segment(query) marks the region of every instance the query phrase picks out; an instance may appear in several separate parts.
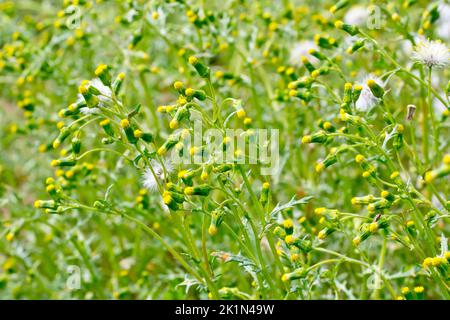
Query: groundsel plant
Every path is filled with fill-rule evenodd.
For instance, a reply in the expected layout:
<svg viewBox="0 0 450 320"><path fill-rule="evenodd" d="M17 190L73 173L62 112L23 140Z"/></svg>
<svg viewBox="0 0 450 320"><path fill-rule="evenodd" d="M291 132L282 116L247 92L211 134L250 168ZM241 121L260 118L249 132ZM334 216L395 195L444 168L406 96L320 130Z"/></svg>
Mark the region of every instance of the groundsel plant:
<svg viewBox="0 0 450 320"><path fill-rule="evenodd" d="M25 14L29 10L38 13L51 2L5 2L1 16L5 27L0 36L1 104L0 204L4 207L1 253L0 295L7 297L219 299L450 299L450 253L448 246L450 211L449 191L450 159L449 137L450 96L448 39L440 36L449 5L444 1L236 1L221 2L171 1L67 1L50 16L38 20ZM78 290L64 290L67 265L78 264L84 272ZM380 15L379 29L368 26L372 11Z"/></svg>

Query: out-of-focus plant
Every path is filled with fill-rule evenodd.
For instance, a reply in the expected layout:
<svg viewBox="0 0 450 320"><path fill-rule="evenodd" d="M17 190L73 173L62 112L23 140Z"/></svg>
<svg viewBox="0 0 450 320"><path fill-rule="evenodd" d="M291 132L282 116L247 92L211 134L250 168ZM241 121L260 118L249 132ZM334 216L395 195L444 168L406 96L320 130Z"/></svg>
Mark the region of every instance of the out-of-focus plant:
<svg viewBox="0 0 450 320"><path fill-rule="evenodd" d="M185 1L71 1L58 8L45 1L1 2L0 64L1 102L0 204L2 219L0 250L0 296L19 298L100 298L329 299L448 299L450 270L448 245L450 152L448 139L449 123L448 37L450 5L443 1L393 1L389 2L351 1L231 1L226 3ZM265 163L254 160L255 155L226 135L232 131L248 145L256 145L259 129L278 130L278 155L277 170L264 174ZM221 141L203 140L193 144L198 127L224 136ZM188 161L173 162L173 155ZM230 154L229 161L217 161Z"/></svg>

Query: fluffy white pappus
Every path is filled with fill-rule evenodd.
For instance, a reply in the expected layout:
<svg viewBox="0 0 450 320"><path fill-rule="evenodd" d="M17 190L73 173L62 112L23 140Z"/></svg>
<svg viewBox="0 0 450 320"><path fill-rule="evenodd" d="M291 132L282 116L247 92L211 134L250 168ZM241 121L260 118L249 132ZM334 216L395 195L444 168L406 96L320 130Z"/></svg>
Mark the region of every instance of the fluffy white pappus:
<svg viewBox="0 0 450 320"><path fill-rule="evenodd" d="M87 115L100 114L100 110L101 109L97 108L84 107L80 109L80 111L83 115Z"/></svg>
<svg viewBox="0 0 450 320"><path fill-rule="evenodd" d="M369 17L369 11L367 7L360 6L358 5L359 6L354 6L350 9L349 9L344 17L344 22L351 25L362 26L366 24Z"/></svg>
<svg viewBox="0 0 450 320"><path fill-rule="evenodd" d="M153 170L153 173L151 169L147 167L144 171L142 177L142 183L144 187L150 191L155 191L157 188L158 184L158 180L160 181L164 180L165 175L163 166L158 162L154 160L151 161L151 166ZM164 166L167 174L170 174L173 170L173 168L169 161L163 164L165 165Z"/></svg>
<svg viewBox="0 0 450 320"><path fill-rule="evenodd" d="M413 59L418 62L431 68L444 68L448 64L450 57L450 53L448 49L444 43L440 41L435 41L425 40L418 43L414 49L412 56Z"/></svg>
<svg viewBox="0 0 450 320"><path fill-rule="evenodd" d="M105 107L112 102L112 92L110 88L104 85L103 84L98 78L94 78L96 79L91 80L91 85L100 91L101 95L98 95L99 103L100 107Z"/></svg>
<svg viewBox="0 0 450 320"><path fill-rule="evenodd" d="M365 112L369 111L376 105L379 100L379 99L375 97L372 93L370 89L367 85L367 80L372 79L379 85L384 88L385 85L381 79L375 76L369 74L369 75L365 76L360 83L357 83L363 87L363 88L359 97L355 105L357 110L361 112Z"/></svg>
<svg viewBox="0 0 450 320"><path fill-rule="evenodd" d="M296 43L292 49L290 55L290 64L298 66L302 65L301 58L303 56L305 56L310 62L315 63L319 62L318 59L313 56L309 54L309 49L313 49L317 50L318 49L316 45L313 41L307 40Z"/></svg>

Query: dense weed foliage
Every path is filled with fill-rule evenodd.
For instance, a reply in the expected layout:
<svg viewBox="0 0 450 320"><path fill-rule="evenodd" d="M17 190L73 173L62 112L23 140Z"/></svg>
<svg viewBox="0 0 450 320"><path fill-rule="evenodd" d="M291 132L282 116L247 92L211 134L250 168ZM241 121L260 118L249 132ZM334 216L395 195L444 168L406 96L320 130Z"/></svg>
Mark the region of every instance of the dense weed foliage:
<svg viewBox="0 0 450 320"><path fill-rule="evenodd" d="M448 245L450 215L449 188L450 162L449 134L450 98L449 71L450 5L445 1L306 1L190 1L98 0L30 1L0 1L0 220L0 298L161 299L450 299L450 253Z"/></svg>

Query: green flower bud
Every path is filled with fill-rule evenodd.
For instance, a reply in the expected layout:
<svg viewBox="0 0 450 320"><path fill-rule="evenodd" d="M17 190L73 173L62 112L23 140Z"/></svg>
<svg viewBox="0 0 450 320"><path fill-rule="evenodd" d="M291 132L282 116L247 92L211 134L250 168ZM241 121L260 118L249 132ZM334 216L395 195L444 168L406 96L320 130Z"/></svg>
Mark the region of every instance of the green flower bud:
<svg viewBox="0 0 450 320"><path fill-rule="evenodd" d="M71 112L76 112L80 110L82 108L87 106L86 102L84 100L80 99L73 103L68 106L68 110Z"/></svg>
<svg viewBox="0 0 450 320"><path fill-rule="evenodd" d="M348 104L349 103L352 101L352 89L353 87L351 83L346 83L344 86L344 95L343 102Z"/></svg>
<svg viewBox="0 0 450 320"><path fill-rule="evenodd" d="M404 144L404 138L402 133L397 133L393 138L393 147L398 150L402 148Z"/></svg>
<svg viewBox="0 0 450 320"><path fill-rule="evenodd" d="M380 199L381 198L377 198L372 195L366 195L368 196L358 197L353 197L351 201L353 205L366 205L371 203L375 201Z"/></svg>
<svg viewBox="0 0 450 320"><path fill-rule="evenodd" d="M307 52L311 55L322 61L327 59L327 57L319 51L318 51L314 49L311 49Z"/></svg>
<svg viewBox="0 0 450 320"><path fill-rule="evenodd" d="M295 81L289 83L288 88L288 89L292 90L300 88L310 88L314 80L310 77L305 76Z"/></svg>
<svg viewBox="0 0 450 320"><path fill-rule="evenodd" d="M328 142L328 135L325 131L321 130L311 135L307 135L302 137L302 141L301 139L302 144L315 143L323 143Z"/></svg>
<svg viewBox="0 0 450 320"><path fill-rule="evenodd" d="M270 184L267 182L266 182L264 183L263 184L260 198L259 200L263 207L268 203L270 187Z"/></svg>
<svg viewBox="0 0 450 320"><path fill-rule="evenodd" d="M139 30L134 31L131 37L130 43L129 43L128 47L130 50L135 48L136 46L142 39L143 38L142 29L137 29Z"/></svg>
<svg viewBox="0 0 450 320"><path fill-rule="evenodd" d="M369 212L374 212L378 210L386 209L392 206L392 202L388 200L383 198L375 202L369 204L368 207L367 206Z"/></svg>
<svg viewBox="0 0 450 320"><path fill-rule="evenodd" d="M74 137L72 140L72 151L74 155L78 155L80 153L81 149L81 141L78 137Z"/></svg>
<svg viewBox="0 0 450 320"><path fill-rule="evenodd" d="M95 71L95 75L98 77L105 86L110 87L111 85L111 76L109 71L109 67L105 64L102 64L98 65ZM98 95L100 92L97 94Z"/></svg>
<svg viewBox="0 0 450 320"><path fill-rule="evenodd" d="M128 126L123 128L124 131L128 141L132 144L136 144L138 140L139 139L135 137L134 132L134 128L133 130L132 126Z"/></svg>
<svg viewBox="0 0 450 320"><path fill-rule="evenodd" d="M105 119L100 122L100 126L102 127L106 134L112 137L114 137L114 131L111 124L109 119Z"/></svg>
<svg viewBox="0 0 450 320"><path fill-rule="evenodd" d="M206 95L205 91L201 90L195 90L191 88L187 88L184 92L184 93L187 97L196 98L201 101L203 101L206 99Z"/></svg>
<svg viewBox="0 0 450 320"><path fill-rule="evenodd" d="M353 89L353 97L352 97L354 102L356 102L358 100L363 89L364 88L360 85L355 85Z"/></svg>
<svg viewBox="0 0 450 320"><path fill-rule="evenodd" d="M203 78L209 78L210 76L210 68L208 67L200 61L197 57L193 56L189 57L189 64L190 64L195 68L199 75Z"/></svg>
<svg viewBox="0 0 450 320"><path fill-rule="evenodd" d="M301 250L302 252L306 253L312 250L312 244L310 240L303 239L297 238L292 235L287 235L284 240L285 240L285 243L289 246L294 246Z"/></svg>
<svg viewBox="0 0 450 320"><path fill-rule="evenodd" d="M170 135L166 141L164 143L157 151L158 155L163 155L165 154L176 145L179 141L179 137L178 137L174 135Z"/></svg>
<svg viewBox="0 0 450 320"><path fill-rule="evenodd" d="M325 49L330 49L334 47L337 47L338 45L335 39L324 35L315 35L314 40L317 45Z"/></svg>
<svg viewBox="0 0 450 320"><path fill-rule="evenodd" d="M310 92L306 90L290 90L289 92L289 96L294 97L301 98L299 99L306 101L304 102L309 102L312 98L312 96Z"/></svg>
<svg viewBox="0 0 450 320"><path fill-rule="evenodd" d="M62 118L78 114L80 113L80 110L78 109L71 111L67 108L68 109L62 109L58 111L58 115L61 119Z"/></svg>
<svg viewBox="0 0 450 320"><path fill-rule="evenodd" d="M112 85L112 87L114 94L118 95L122 86L123 82L125 78L125 73L119 73L119 74L113 82Z"/></svg>
<svg viewBox="0 0 450 320"><path fill-rule="evenodd" d="M334 23L334 24L336 28L341 29L345 31L352 36L354 36L359 33L359 30L357 26L346 24L339 20Z"/></svg>
<svg viewBox="0 0 450 320"><path fill-rule="evenodd" d="M293 280L305 278L308 272L306 268L299 268L290 273L287 273L283 274L282 279L283 282L291 281Z"/></svg>
<svg viewBox="0 0 450 320"><path fill-rule="evenodd" d="M285 238L287 234L284 228L283 228L279 226L275 227L275 228L273 232L273 234L277 236L278 238L283 239Z"/></svg>
<svg viewBox="0 0 450 320"><path fill-rule="evenodd" d="M363 40L358 40L354 42L351 46L347 48L346 52L349 54L352 54L360 49L364 47L365 43L365 39L361 39Z"/></svg>
<svg viewBox="0 0 450 320"><path fill-rule="evenodd" d="M315 70L316 70L316 69L308 59L306 56L302 56L301 59L302 62L306 69L311 73Z"/></svg>
<svg viewBox="0 0 450 320"><path fill-rule="evenodd" d="M56 209L56 202L53 200L36 200L34 203L34 207L37 208L41 208Z"/></svg>
<svg viewBox="0 0 450 320"><path fill-rule="evenodd" d="M184 193L187 195L191 195L206 196L209 194L212 189L212 188L210 185L206 184L201 184L203 185L199 185L192 187L187 187L184 189Z"/></svg>
<svg viewBox="0 0 450 320"><path fill-rule="evenodd" d="M179 127L179 123L185 118L189 116L189 114L188 110L186 106L181 106L183 107L179 107L173 118L170 122L169 125L171 129L176 129Z"/></svg>
<svg viewBox="0 0 450 320"><path fill-rule="evenodd" d="M209 227L208 232L210 235L215 235L217 232L217 230L222 222L225 215L225 211L221 208L219 208L211 212L211 222Z"/></svg>
<svg viewBox="0 0 450 320"><path fill-rule="evenodd" d="M382 98L384 94L384 90L375 80L371 79L370 78L367 82L367 85L371 91L374 96L378 98Z"/></svg>
<svg viewBox="0 0 450 320"><path fill-rule="evenodd" d="M340 117L343 122L347 122L352 124L355 125L361 125L363 120L362 119L362 118L358 116L354 116L347 113L342 113L341 112Z"/></svg>
<svg viewBox="0 0 450 320"><path fill-rule="evenodd" d="M142 140L148 143L152 143L154 140L153 134L151 133L143 133L141 137Z"/></svg>
<svg viewBox="0 0 450 320"><path fill-rule="evenodd" d="M68 127L65 126L60 129L60 132L58 136L53 142L53 148L55 148L55 149L59 147L71 133L73 131Z"/></svg>
<svg viewBox="0 0 450 320"><path fill-rule="evenodd" d="M335 13L341 9L345 7L349 4L349 0L340 0L334 5L330 8L330 12L334 14Z"/></svg>
<svg viewBox="0 0 450 320"><path fill-rule="evenodd" d="M198 173L198 171L190 170L183 170L178 173L178 178L182 179L182 180L186 185L191 186L193 185L193 179Z"/></svg>
<svg viewBox="0 0 450 320"><path fill-rule="evenodd" d="M332 234L332 233L336 231L335 230L334 228L325 227L325 228L321 230L318 234L318 238L321 240L323 240L328 236Z"/></svg>
<svg viewBox="0 0 450 320"><path fill-rule="evenodd" d="M177 192L164 191L163 196L162 195L164 204L168 206L170 209L175 210L175 211L180 209L181 206L180 205L184 199L181 194L175 193Z"/></svg>
<svg viewBox="0 0 450 320"><path fill-rule="evenodd" d="M52 160L51 162L51 166L54 167L62 167L66 166L71 167L76 165L76 160L75 160L71 158L65 158L67 159L62 159Z"/></svg>

